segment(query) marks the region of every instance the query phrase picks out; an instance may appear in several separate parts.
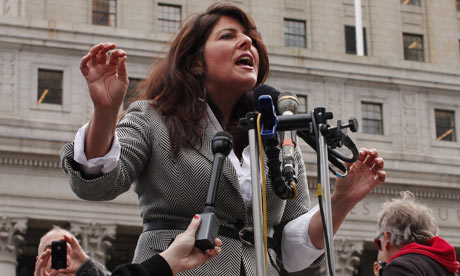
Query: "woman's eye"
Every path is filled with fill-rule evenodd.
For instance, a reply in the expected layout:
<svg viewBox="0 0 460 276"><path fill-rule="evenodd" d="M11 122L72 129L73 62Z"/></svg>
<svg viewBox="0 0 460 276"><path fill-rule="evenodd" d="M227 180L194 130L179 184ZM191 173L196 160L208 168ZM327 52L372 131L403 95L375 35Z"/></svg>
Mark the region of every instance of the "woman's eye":
<svg viewBox="0 0 460 276"><path fill-rule="evenodd" d="M226 33L222 34L220 38L223 39L231 39L233 38L233 34L231 33Z"/></svg>

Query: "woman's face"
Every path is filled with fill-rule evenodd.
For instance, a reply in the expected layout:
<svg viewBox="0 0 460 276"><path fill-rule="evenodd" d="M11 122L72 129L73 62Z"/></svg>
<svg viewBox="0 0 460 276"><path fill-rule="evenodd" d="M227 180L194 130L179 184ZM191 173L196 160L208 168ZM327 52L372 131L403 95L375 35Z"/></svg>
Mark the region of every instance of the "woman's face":
<svg viewBox="0 0 460 276"><path fill-rule="evenodd" d="M222 16L213 28L204 46L204 57L207 69L206 76L206 87L208 95L216 103L234 100L238 99L247 91L253 88L257 81L259 61L259 55L257 50L252 44L251 38L244 34L244 27L239 21L231 17L226 16Z"/></svg>

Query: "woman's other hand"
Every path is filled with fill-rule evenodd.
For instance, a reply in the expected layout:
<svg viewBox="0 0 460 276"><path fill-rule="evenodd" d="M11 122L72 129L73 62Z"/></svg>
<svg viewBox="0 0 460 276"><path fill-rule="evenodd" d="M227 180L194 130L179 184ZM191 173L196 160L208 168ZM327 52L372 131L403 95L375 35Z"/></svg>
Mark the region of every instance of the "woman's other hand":
<svg viewBox="0 0 460 276"><path fill-rule="evenodd" d="M386 174L383 170L384 166L384 162L383 158L379 157L378 153L376 149L371 149L361 148L359 152L359 157L357 161L351 164L349 163L345 163L348 173L346 177L337 179L334 191L331 197L336 197L337 200L353 205L353 206L369 194L373 188L382 183L386 179Z"/></svg>

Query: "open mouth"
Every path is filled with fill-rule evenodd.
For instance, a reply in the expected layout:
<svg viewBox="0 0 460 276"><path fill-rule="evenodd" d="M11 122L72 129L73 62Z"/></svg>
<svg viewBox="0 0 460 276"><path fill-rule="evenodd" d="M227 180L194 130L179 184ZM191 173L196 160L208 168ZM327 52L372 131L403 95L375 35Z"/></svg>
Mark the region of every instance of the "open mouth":
<svg viewBox="0 0 460 276"><path fill-rule="evenodd" d="M252 58L249 56L243 56L241 57L237 60L236 65L244 65L248 66L253 67L254 65Z"/></svg>

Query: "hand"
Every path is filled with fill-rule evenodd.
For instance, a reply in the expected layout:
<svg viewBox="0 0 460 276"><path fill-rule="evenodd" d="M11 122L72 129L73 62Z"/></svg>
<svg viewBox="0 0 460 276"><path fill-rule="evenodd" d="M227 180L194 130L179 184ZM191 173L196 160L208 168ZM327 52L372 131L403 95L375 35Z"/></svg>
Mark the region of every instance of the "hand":
<svg viewBox="0 0 460 276"><path fill-rule="evenodd" d="M85 261L89 258L83 250L79 244L75 237L66 235L64 233L64 238L60 240L62 240L66 241L67 247L67 261L68 267L64 269L60 269L56 271L59 273L64 274L75 273Z"/></svg>
<svg viewBox="0 0 460 276"><path fill-rule="evenodd" d="M192 269L204 263L221 252L222 241L216 237L215 241L215 245L214 249L208 249L205 253L194 246L195 242L195 234L201 222L201 218L197 215L195 215L187 229L184 233L178 235L168 249L161 253L160 254L168 263L174 275L185 270Z"/></svg>
<svg viewBox="0 0 460 276"><path fill-rule="evenodd" d="M67 261L68 267L64 269L54 270L50 269L50 260L51 252L50 248L45 251L37 258L35 266L35 271L34 276L54 276L60 274L74 274L87 259L89 258L83 250L76 239L65 234L63 240L67 242Z"/></svg>
<svg viewBox="0 0 460 276"><path fill-rule="evenodd" d="M88 84L89 92L95 108L99 108L102 110L109 109L113 112L117 112L123 101L128 85L128 79L126 65L126 54L122 49L113 50L117 47L114 43L110 43L101 43L91 48L87 55L81 58L80 69ZM110 57L107 64L107 53L112 50Z"/></svg>
<svg viewBox="0 0 460 276"><path fill-rule="evenodd" d="M352 164L348 163L345 164L347 168L348 173L346 177L337 179L334 191L332 197L340 198L341 202L347 202L353 206L369 194L372 189L383 182L386 178L386 174L383 170L384 164L384 160L380 157L378 157L378 153L376 149L371 149L361 148L359 154L358 160Z"/></svg>
<svg viewBox="0 0 460 276"><path fill-rule="evenodd" d="M40 256L37 256L35 265L34 276L54 276L58 274L58 271L54 270L50 272L50 261L51 251L52 250L48 249L47 250L41 253Z"/></svg>

